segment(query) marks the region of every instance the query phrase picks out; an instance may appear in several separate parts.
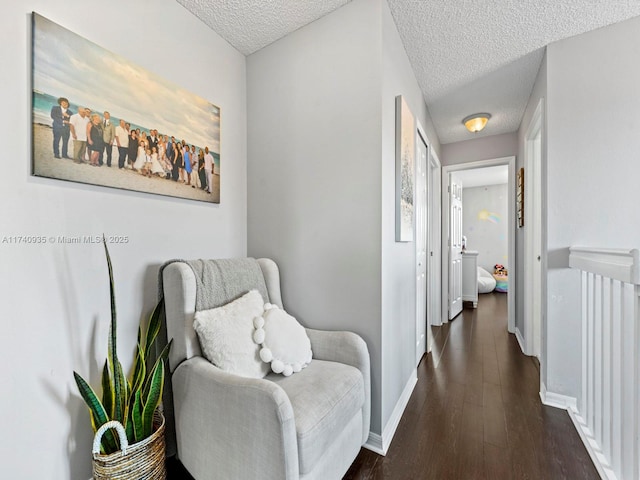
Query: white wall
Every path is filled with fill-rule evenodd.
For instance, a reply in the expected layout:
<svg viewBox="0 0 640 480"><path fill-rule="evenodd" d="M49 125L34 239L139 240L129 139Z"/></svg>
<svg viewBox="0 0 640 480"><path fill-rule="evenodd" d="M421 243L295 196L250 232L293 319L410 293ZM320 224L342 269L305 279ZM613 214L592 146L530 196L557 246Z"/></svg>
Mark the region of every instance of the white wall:
<svg viewBox="0 0 640 480"><path fill-rule="evenodd" d="M440 157L443 166L453 165L483 160L513 156L517 155L518 151L518 138L516 132L502 134L476 138L464 141L445 144L441 146L442 153Z"/></svg>
<svg viewBox="0 0 640 480"><path fill-rule="evenodd" d="M414 368L415 322L415 243L395 243L395 96L405 95L412 110L439 149L433 126L386 2L379 0L356 0L248 57L249 170L248 175L248 254L275 258L281 268L284 303L307 326L328 329L344 329L358 332L368 343L372 364L372 432L381 434Z"/></svg>
<svg viewBox="0 0 640 480"><path fill-rule="evenodd" d="M580 398L580 315L578 310L580 290L578 274L563 267L562 263L551 258L565 257L566 249L572 245L632 248L640 248L640 224L638 220L638 193L640 138L640 96L637 91L640 80L639 46L640 42L640 17L547 46L548 85L547 219L549 260L548 283L548 357L547 390Z"/></svg>
<svg viewBox="0 0 640 480"><path fill-rule="evenodd" d="M403 95L417 122L422 125L434 150L439 154L440 145L433 124L387 3L381 1L382 25L382 131L381 183L382 193L382 229L381 233L382 251L381 279L382 289L382 343L383 347L382 368L383 389L382 408L382 426L386 425L415 366L416 305L415 242L399 243L395 241L395 96Z"/></svg>
<svg viewBox="0 0 640 480"><path fill-rule="evenodd" d="M380 142L381 116L380 108L381 46L379 4L368 0L356 0L247 57L248 123L248 251L251 256L273 258L280 266L283 298L286 308L306 326L324 329L352 330L361 335L368 344L372 365L372 431L380 432L382 350L380 332L380 259L381 199Z"/></svg>
<svg viewBox="0 0 640 480"><path fill-rule="evenodd" d="M495 264L507 265L508 253L508 184L501 184L467 188L463 188L463 233L467 238L467 249L478 251L478 266L493 274Z"/></svg>
<svg viewBox="0 0 640 480"><path fill-rule="evenodd" d="M102 245L20 245L1 242L8 235L81 235L120 234L129 236L129 243L110 246L115 275L118 313L119 352L126 370L131 364L139 319L148 315L156 300L158 265L171 258L225 257L246 255L246 123L245 58L174 1L162 0L152 3L123 1L70 3L59 0L35 0L4 3L0 26L5 40L0 48L5 68L0 70L1 100L5 113L0 119L6 168L0 179L0 292L0 317L3 321L0 406L4 433L0 440L3 477L15 479L85 479L91 477L91 428L87 411L73 381L72 370L77 370L97 386L106 353L109 312L108 278ZM222 166L221 205L217 205L30 177L30 58L30 14L32 10L108 49L119 54L219 105L222 110ZM198 74L185 74L185 69L198 70ZM178 68L175 59L185 62Z"/></svg>

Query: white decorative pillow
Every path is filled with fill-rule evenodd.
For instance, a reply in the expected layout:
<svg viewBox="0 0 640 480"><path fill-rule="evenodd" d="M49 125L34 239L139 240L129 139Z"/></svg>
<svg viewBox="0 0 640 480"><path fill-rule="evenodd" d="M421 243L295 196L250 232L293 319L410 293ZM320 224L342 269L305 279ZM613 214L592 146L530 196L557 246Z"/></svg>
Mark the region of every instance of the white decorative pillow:
<svg viewBox="0 0 640 480"><path fill-rule="evenodd" d="M296 319L275 305L268 303L264 305L264 312L261 316L257 316L254 321L255 330L253 337L255 343L262 346L259 355L265 364L270 364L273 372L277 374L281 373L286 376L299 372L311 362L312 358L311 344L304 328L298 323Z"/></svg>
<svg viewBox="0 0 640 480"><path fill-rule="evenodd" d="M251 338L254 331L254 319L263 313L264 300L258 290L252 290L243 296L223 306L209 310L196 312L194 322L194 328L198 336L204 356L212 363L224 371L245 377L262 378L267 374L269 369L261 360L258 347Z"/></svg>

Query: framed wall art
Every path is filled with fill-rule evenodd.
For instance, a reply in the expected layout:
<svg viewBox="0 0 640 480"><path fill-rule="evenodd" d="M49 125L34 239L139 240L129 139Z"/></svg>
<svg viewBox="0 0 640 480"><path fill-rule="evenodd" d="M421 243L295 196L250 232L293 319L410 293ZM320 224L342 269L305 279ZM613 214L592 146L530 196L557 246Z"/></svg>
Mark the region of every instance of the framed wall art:
<svg viewBox="0 0 640 480"><path fill-rule="evenodd" d="M37 176L215 203L220 203L220 108L199 96L72 32L34 12L32 16L32 174Z"/></svg>
<svg viewBox="0 0 640 480"><path fill-rule="evenodd" d="M396 242L408 242L413 241L415 170L416 123L414 117L405 100L402 96L396 96L396 103L396 230Z"/></svg>
<svg viewBox="0 0 640 480"><path fill-rule="evenodd" d="M519 168L517 175L517 215L518 227L520 228L524 226L524 172L524 168Z"/></svg>

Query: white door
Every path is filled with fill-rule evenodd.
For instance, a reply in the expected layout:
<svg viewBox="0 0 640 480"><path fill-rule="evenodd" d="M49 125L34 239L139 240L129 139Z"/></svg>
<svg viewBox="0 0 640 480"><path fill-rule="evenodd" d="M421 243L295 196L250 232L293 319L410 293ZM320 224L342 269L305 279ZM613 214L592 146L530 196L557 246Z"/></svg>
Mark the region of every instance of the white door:
<svg viewBox="0 0 640 480"><path fill-rule="evenodd" d="M450 320L457 316L462 310L462 201L462 184L455 173L451 173L449 184L449 203L450 207L449 232L449 318Z"/></svg>
<svg viewBox="0 0 640 480"><path fill-rule="evenodd" d="M416 308L416 364L418 364L426 350L427 330L427 251L427 147L421 136L417 135L416 194Z"/></svg>
<svg viewBox="0 0 640 480"><path fill-rule="evenodd" d="M525 341L527 354L535 356L540 360L541 354L542 324L542 265L541 261L542 251L542 185L541 181L542 147L542 105L540 104L534 114L528 129L526 139L525 162L525 196L524 203L525 207L524 226L526 231L525 242L525 264L527 268L525 290Z"/></svg>

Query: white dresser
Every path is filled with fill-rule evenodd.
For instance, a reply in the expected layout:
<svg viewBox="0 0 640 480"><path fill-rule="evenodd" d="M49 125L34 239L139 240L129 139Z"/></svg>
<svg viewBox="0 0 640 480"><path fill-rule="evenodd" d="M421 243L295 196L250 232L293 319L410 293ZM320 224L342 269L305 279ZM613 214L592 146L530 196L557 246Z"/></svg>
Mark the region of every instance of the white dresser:
<svg viewBox="0 0 640 480"><path fill-rule="evenodd" d="M472 302L473 308L477 308L478 300L477 260L479 251L466 250L462 252L462 302Z"/></svg>

